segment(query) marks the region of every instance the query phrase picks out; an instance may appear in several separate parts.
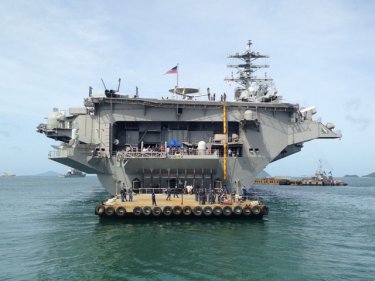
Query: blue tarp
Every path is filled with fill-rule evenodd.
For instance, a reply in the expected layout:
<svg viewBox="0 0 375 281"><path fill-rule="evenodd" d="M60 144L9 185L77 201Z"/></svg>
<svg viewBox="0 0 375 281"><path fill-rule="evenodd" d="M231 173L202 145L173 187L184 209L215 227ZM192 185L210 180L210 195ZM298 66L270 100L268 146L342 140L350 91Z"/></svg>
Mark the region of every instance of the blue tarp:
<svg viewBox="0 0 375 281"><path fill-rule="evenodd" d="M183 144L178 141L174 139L170 141L167 143L168 148L169 147L181 147L182 145Z"/></svg>

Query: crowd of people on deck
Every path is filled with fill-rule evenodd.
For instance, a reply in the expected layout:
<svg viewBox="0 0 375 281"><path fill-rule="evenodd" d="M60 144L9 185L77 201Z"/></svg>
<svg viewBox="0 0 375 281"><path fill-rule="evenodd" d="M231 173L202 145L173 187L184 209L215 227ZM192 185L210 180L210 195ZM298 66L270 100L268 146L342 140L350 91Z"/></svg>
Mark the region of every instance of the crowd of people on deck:
<svg viewBox="0 0 375 281"><path fill-rule="evenodd" d="M127 201L132 202L133 200L133 189L131 187L127 189L125 186L125 184L123 184L123 186L121 190L120 191L121 201L123 202Z"/></svg>
<svg viewBox="0 0 375 281"><path fill-rule="evenodd" d="M181 190L177 186L173 188L169 187L165 190L166 196L166 200L170 202L172 194L174 198L179 198L179 194L186 194L195 195L195 199L198 203L202 205L211 204L222 204L226 202L243 202L250 199L250 195L244 185L241 191L241 195L234 190L229 193L225 187L221 188L202 188L199 186L195 187L191 186L187 186ZM120 191L121 201L124 202L133 202L133 190L131 187L127 189L124 183ZM156 195L154 189L152 192L152 202L153 206L156 206Z"/></svg>
<svg viewBox="0 0 375 281"><path fill-rule="evenodd" d="M180 192L184 194L195 194L195 199L198 203L202 205L209 204L222 204L230 200L232 202L238 202L245 201L250 199L250 195L247 190L245 186L243 186L241 195L237 194L234 190L230 193L227 192L225 188L220 188L210 189L198 187L195 188L191 186L187 186L181 190L176 187L174 188L167 187L166 192L166 200L169 201L171 200L171 196L173 193L173 198L179 198Z"/></svg>

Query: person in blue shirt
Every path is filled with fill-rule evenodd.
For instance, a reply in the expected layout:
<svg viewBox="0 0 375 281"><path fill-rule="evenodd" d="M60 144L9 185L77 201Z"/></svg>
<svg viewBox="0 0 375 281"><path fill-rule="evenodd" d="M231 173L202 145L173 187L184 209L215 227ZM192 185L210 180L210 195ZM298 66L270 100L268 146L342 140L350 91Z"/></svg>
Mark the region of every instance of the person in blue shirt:
<svg viewBox="0 0 375 281"><path fill-rule="evenodd" d="M245 201L246 201L247 194L247 190L246 190L245 186L243 186L242 191L242 200Z"/></svg>
<svg viewBox="0 0 375 281"><path fill-rule="evenodd" d="M152 204L153 206L157 206L156 201L156 196L153 190L152 195Z"/></svg>

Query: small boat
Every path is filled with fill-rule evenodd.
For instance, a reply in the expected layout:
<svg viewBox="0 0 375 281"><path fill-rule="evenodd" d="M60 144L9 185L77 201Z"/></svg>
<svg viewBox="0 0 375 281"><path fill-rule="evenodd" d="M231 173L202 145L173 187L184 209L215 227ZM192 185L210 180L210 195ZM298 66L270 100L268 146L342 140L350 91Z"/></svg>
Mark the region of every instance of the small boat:
<svg viewBox="0 0 375 281"><path fill-rule="evenodd" d="M85 177L86 175L86 174L76 169L69 169L66 174L62 175L62 177L67 178L68 178Z"/></svg>
<svg viewBox="0 0 375 281"><path fill-rule="evenodd" d="M328 173L329 175L322 169L322 162L323 161L319 160L319 167L315 174L316 175L309 178L305 178L301 179L299 184L296 185L316 186L345 186L348 184L347 183L341 180L334 179L331 172Z"/></svg>
<svg viewBox="0 0 375 281"><path fill-rule="evenodd" d="M3 177L13 177L17 175L9 173L4 172L4 174L3 172L0 176Z"/></svg>

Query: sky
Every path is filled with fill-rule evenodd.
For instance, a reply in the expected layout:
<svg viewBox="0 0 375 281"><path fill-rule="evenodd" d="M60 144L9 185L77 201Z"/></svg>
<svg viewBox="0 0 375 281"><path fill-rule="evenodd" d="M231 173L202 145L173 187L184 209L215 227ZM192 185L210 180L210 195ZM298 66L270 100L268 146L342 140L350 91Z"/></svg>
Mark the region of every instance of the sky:
<svg viewBox="0 0 375 281"><path fill-rule="evenodd" d="M244 50L247 41L252 40L254 50L271 56L264 62L271 65L266 74L273 78L280 94L285 102L299 103L301 107L317 106L316 118L321 118L323 123L332 122L343 135L341 140L316 140L306 143L301 152L266 166L266 171L274 176L290 176L313 175L321 159L323 167L337 176L348 174L364 175L375 171L374 125L375 31L375 1L252 1L248 0L164 1L129 0L125 1L41 1L3 0L0 9L0 143L1 147L0 172L8 172L20 175L31 175L50 171L64 172L69 168L48 159L48 153L56 142L35 131L37 124L44 123L54 107L65 109L82 106L90 85L96 93L103 90L101 77L109 88L117 87L118 78L122 78L121 92L133 93L138 85L140 97L157 97L168 96L168 90L175 85L175 75L164 75L165 71L179 64L179 85L207 89L217 93L227 92L229 100L233 98L233 87L225 83L223 79L233 71L225 66L232 62L227 59L228 54Z"/></svg>

